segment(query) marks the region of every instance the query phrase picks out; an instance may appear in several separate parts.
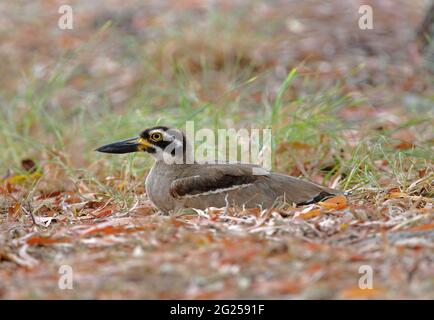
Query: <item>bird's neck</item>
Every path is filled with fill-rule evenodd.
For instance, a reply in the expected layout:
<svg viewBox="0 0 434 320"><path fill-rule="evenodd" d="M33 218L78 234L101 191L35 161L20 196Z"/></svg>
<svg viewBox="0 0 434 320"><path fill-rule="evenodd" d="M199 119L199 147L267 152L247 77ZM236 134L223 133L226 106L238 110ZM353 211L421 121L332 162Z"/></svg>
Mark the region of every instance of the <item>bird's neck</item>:
<svg viewBox="0 0 434 320"><path fill-rule="evenodd" d="M173 164L177 165L182 164L194 164L195 162L194 157L194 153L190 144L184 143L183 148L176 148L170 152L162 152L154 155L154 159L155 158L157 163L163 163L167 165L171 165Z"/></svg>

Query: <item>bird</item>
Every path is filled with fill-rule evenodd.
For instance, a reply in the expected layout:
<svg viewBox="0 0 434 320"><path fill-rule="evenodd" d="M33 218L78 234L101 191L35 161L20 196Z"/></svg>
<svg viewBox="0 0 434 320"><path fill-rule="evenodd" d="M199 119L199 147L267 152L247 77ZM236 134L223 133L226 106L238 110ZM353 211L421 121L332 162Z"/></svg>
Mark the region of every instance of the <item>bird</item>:
<svg viewBox="0 0 434 320"><path fill-rule="evenodd" d="M133 152L146 152L154 157L155 161L146 178L145 189L148 197L159 210L166 213L174 212L187 208L203 210L212 207L220 208L230 206L244 208L254 208L269 209L280 203L288 203L298 205L305 205L314 203L339 194L339 191L281 173L273 172L254 164L225 162L207 163L201 163L194 160L190 142L182 131L164 126L155 126L141 131L140 136L98 147L95 151L106 153L121 154Z"/></svg>

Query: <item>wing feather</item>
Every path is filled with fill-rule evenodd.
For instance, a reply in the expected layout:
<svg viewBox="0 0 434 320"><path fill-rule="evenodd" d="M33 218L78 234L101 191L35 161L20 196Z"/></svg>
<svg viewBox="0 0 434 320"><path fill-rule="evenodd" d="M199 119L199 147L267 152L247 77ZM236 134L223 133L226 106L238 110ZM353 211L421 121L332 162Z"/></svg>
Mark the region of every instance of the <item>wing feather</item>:
<svg viewBox="0 0 434 320"><path fill-rule="evenodd" d="M187 196L193 196L202 194L222 192L251 184L258 180L259 175L254 175L252 170L253 166L243 165L208 165L205 170L200 170L193 175L178 178L171 183L170 192L173 197L180 198Z"/></svg>

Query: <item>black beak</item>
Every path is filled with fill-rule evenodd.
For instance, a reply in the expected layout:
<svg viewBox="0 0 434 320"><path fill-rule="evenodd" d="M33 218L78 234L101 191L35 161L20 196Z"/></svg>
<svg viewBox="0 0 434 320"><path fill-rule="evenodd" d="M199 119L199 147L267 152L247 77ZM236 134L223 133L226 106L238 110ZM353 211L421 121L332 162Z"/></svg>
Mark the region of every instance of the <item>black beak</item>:
<svg viewBox="0 0 434 320"><path fill-rule="evenodd" d="M95 151L106 153L121 154L135 152L142 150L140 148L141 144L140 142L140 138L132 138L126 140L113 143L102 146L96 149Z"/></svg>

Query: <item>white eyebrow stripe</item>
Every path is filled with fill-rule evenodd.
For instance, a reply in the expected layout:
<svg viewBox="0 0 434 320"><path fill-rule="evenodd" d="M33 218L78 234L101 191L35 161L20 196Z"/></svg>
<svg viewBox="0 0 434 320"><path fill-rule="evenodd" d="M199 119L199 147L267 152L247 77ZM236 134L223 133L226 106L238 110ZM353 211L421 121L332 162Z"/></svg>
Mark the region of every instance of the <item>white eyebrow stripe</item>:
<svg viewBox="0 0 434 320"><path fill-rule="evenodd" d="M161 129L155 129L150 131L149 130L149 135L152 135L154 133L159 133L163 134L164 137L165 132L160 130Z"/></svg>
<svg viewBox="0 0 434 320"><path fill-rule="evenodd" d="M174 136L164 131L157 131L161 133L162 133L163 137L163 141L173 141L176 139L173 137Z"/></svg>
<svg viewBox="0 0 434 320"><path fill-rule="evenodd" d="M163 138L163 141L167 141L171 142L176 141L174 137L170 134L165 131L164 131L160 129L156 129L149 131L149 136L152 136L152 134L157 133L158 133L162 134Z"/></svg>

